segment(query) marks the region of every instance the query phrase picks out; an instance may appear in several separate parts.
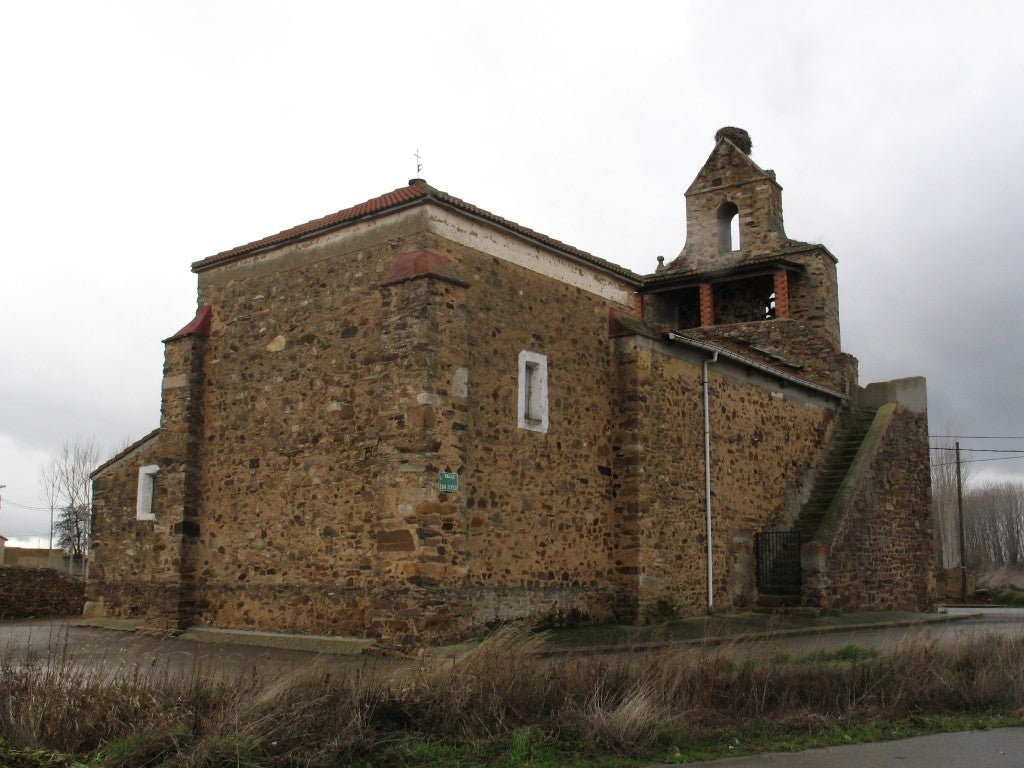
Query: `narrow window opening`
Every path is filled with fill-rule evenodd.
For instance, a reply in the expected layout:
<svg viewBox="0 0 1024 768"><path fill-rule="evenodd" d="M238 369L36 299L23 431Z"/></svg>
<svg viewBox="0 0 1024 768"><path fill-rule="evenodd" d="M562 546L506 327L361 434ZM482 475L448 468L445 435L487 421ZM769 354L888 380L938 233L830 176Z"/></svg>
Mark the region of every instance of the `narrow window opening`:
<svg viewBox="0 0 1024 768"><path fill-rule="evenodd" d="M152 508L155 477L160 470L157 465L147 465L139 468L138 479L136 520L156 520Z"/></svg>
<svg viewBox="0 0 1024 768"><path fill-rule="evenodd" d="M734 203L726 202L719 208L717 216L718 224L719 251L723 253L739 251L740 244L739 209Z"/></svg>
<svg viewBox="0 0 1024 768"><path fill-rule="evenodd" d="M538 363L527 361L524 381L525 393L524 397L525 417L528 421L539 421L537 395L537 385Z"/></svg>
<svg viewBox="0 0 1024 768"><path fill-rule="evenodd" d="M518 427L535 431L548 432L548 401L546 356L538 353L522 350L519 357Z"/></svg>

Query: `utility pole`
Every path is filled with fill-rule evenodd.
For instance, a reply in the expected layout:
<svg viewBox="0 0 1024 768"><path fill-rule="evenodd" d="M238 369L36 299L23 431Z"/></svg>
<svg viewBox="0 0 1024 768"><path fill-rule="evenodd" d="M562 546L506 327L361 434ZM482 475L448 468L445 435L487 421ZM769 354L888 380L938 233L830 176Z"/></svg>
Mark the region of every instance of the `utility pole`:
<svg viewBox="0 0 1024 768"><path fill-rule="evenodd" d="M959 544L961 579L961 603L967 604L967 576L965 552L965 540L962 495L962 484L960 450L960 444L958 440L955 444L956 467L957 479L957 500L959 536Z"/></svg>
<svg viewBox="0 0 1024 768"><path fill-rule="evenodd" d="M50 517L49 538L48 549L47 564L49 568L53 568L52 556L53 558L53 546L54 514L54 506L52 502L50 504Z"/></svg>

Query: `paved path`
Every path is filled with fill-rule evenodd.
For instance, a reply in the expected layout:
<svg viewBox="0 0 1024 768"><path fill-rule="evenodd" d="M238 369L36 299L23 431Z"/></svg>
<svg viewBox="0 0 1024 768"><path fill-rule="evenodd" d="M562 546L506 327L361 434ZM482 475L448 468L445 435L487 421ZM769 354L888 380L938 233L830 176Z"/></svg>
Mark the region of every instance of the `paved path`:
<svg viewBox="0 0 1024 768"><path fill-rule="evenodd" d="M916 640L933 641L948 645L980 639L989 636L1012 638L1024 637L1024 609L997 607L946 607L946 613L959 619L946 623L831 631L826 633L811 633L754 641L752 644L798 655L817 650L834 650L847 644L852 643L882 650L891 650L902 644Z"/></svg>
<svg viewBox="0 0 1024 768"><path fill-rule="evenodd" d="M158 667L173 672L213 671L223 676L233 673L247 673L255 669L285 672L307 665L314 659L331 667L364 671L393 669L409 662L393 658L327 654L319 655L305 651L244 645L231 642L228 634L222 643L197 642L183 638L153 638L127 632L75 626L75 619L43 619L0 622L0 654L22 655L26 652L43 655L50 651L59 651L80 662L97 666L139 668ZM972 617L947 623L845 630L787 636L737 643L735 649L802 654L817 650L831 650L852 643L885 650L915 640L955 643L993 635L1008 637L1024 637L1024 609L984 608L952 608L949 613L963 613Z"/></svg>
<svg viewBox="0 0 1024 768"><path fill-rule="evenodd" d="M218 679L255 673L284 674L314 663L336 669L343 668L361 672L386 671L410 663L401 659L355 655L319 654L303 651L229 643L198 642L179 638L147 637L129 632L75 626L76 619L44 619L0 622L0 656L7 655L16 660L31 656L55 655L94 668L125 673L137 670L166 672L170 674L197 674Z"/></svg>
<svg viewBox="0 0 1024 768"><path fill-rule="evenodd" d="M1024 764L1024 728L1015 727L991 730L941 734L891 741L815 749L792 753L771 753L745 757L721 759L698 764L715 768L883 768L889 766L904 768L1021 768ZM678 768L678 766L657 765L647 768Z"/></svg>

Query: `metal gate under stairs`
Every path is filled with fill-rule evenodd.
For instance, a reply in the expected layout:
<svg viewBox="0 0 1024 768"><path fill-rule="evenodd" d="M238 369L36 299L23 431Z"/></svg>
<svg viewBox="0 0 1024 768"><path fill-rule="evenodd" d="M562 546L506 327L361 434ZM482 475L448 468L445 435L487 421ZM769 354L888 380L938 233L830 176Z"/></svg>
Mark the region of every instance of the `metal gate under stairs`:
<svg viewBox="0 0 1024 768"><path fill-rule="evenodd" d="M775 595L800 596L802 587L800 553L802 536L800 531L783 531L781 532L763 532L755 534L756 568L756 583L758 592L763 595Z"/></svg>

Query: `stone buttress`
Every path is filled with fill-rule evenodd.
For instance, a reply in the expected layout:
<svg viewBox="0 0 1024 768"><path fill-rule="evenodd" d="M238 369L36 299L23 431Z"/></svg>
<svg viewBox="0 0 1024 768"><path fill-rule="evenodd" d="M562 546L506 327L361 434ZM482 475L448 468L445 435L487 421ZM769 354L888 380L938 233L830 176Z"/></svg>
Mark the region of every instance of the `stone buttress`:
<svg viewBox="0 0 1024 768"><path fill-rule="evenodd" d="M199 495L198 491L199 453L203 424L204 359L212 316L211 307L203 306L195 320L165 342L165 361L162 384L160 438L153 458L159 469L158 481L162 494L162 514L158 525L153 528L153 538L163 540L152 562L152 603L147 610L145 629L156 632L178 631L192 624L194 619L195 552L199 531Z"/></svg>
<svg viewBox="0 0 1024 768"><path fill-rule="evenodd" d="M397 255L379 291L386 319L380 337L380 358L386 369L378 380L381 434L379 483L384 486L375 524L375 569L378 585L374 591L372 622L375 634L386 641L414 644L468 620L469 606L458 606L450 595L462 585L466 574L466 518L459 494L440 491L439 473L460 473L464 469L468 373L464 365L467 336L465 293L468 286L444 256L425 250Z"/></svg>

